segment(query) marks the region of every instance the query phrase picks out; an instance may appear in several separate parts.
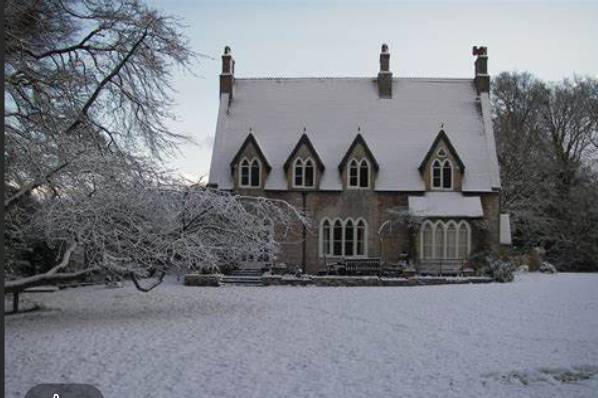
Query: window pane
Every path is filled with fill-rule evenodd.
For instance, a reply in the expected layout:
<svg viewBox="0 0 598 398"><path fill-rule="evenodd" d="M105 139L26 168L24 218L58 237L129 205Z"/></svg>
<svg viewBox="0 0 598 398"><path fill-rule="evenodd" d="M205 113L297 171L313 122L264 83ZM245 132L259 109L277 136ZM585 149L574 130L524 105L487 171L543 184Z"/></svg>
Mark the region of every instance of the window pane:
<svg viewBox="0 0 598 398"><path fill-rule="evenodd" d="M348 256L353 256L354 254L354 230L353 223L349 220L345 226L345 255Z"/></svg>
<svg viewBox="0 0 598 398"><path fill-rule="evenodd" d="M323 254L328 255L330 254L330 232L331 230L330 225L328 221L325 221L323 225L322 235L323 241Z"/></svg>
<svg viewBox="0 0 598 398"><path fill-rule="evenodd" d="M302 174L303 172L303 168L301 165L297 164L295 167L295 186L303 186L303 178Z"/></svg>
<svg viewBox="0 0 598 398"><path fill-rule="evenodd" d="M443 172L443 188L449 189L452 188L452 168L449 162L448 161L444 163Z"/></svg>
<svg viewBox="0 0 598 398"><path fill-rule="evenodd" d="M311 162L306 165L305 170L305 186L308 187L313 187L314 185L314 168Z"/></svg>
<svg viewBox="0 0 598 398"><path fill-rule="evenodd" d="M358 174L358 170L357 165L355 161L352 161L349 170L349 186L357 187L358 183L358 177L357 179Z"/></svg>
<svg viewBox="0 0 598 398"><path fill-rule="evenodd" d="M260 183L259 184L260 178L260 168L259 164L257 160L252 161L251 170L251 186L254 187L259 187Z"/></svg>
<svg viewBox="0 0 598 398"><path fill-rule="evenodd" d="M447 258L452 259L458 258L457 257L457 230L455 226L451 224L451 225L448 226L447 231Z"/></svg>
<svg viewBox="0 0 598 398"><path fill-rule="evenodd" d="M432 229L430 225L426 224L424 227L423 234L422 232L423 238L423 258L426 259L430 259L433 257L432 234Z"/></svg>
<svg viewBox="0 0 598 398"><path fill-rule="evenodd" d="M433 258L444 258L444 227L442 224L438 223L436 226L435 233L435 242L434 247L435 245L434 254Z"/></svg>
<svg viewBox="0 0 598 398"><path fill-rule="evenodd" d="M458 239L458 258L467 258L469 254L468 252L469 240L469 236L466 225L462 224L459 226Z"/></svg>
<svg viewBox="0 0 598 398"><path fill-rule="evenodd" d="M364 239L365 233L365 226L362 221L360 221L357 227L357 240L356 255L365 255Z"/></svg>
<svg viewBox="0 0 598 398"><path fill-rule="evenodd" d="M249 185L249 166L247 165L242 165L241 168L241 185L245 186Z"/></svg>
<svg viewBox="0 0 598 398"><path fill-rule="evenodd" d="M441 167L439 162L435 161L433 164L433 179L432 183L434 188L440 188L441 186Z"/></svg>
<svg viewBox="0 0 598 398"><path fill-rule="evenodd" d="M359 184L360 182L360 187L368 187L369 185L369 174L368 169L369 169L367 164L364 160L361 164L360 169L360 179Z"/></svg>
<svg viewBox="0 0 598 398"><path fill-rule="evenodd" d="M333 237L333 255L337 256L341 256L342 254L342 232L343 228L341 223L338 221L334 224Z"/></svg>

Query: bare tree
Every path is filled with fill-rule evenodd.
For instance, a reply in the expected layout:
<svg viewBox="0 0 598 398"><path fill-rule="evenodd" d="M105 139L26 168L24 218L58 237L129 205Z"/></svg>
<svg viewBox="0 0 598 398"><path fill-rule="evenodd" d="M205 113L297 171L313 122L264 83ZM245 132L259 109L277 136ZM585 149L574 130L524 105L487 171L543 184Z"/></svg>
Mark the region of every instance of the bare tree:
<svg viewBox="0 0 598 398"><path fill-rule="evenodd" d="M47 272L27 277L15 276L5 284L7 291L17 291L40 284L49 284L95 271L130 276L137 282L136 278L163 274L167 272L186 272L208 268L216 269L223 264L229 264L244 255L258 255L265 248L274 253L278 248L278 241L264 238L260 228L266 219L278 226L283 235L306 220L304 216L286 202L255 197L243 197L197 185L190 186L166 176L155 177L141 171L134 179L118 178L96 181L97 190L90 196L77 189L43 202L32 218L28 232L35 236L42 236L51 244L66 247L59 262ZM72 264L69 259L77 248L84 252L86 261ZM117 173L114 177L124 177Z"/></svg>
<svg viewBox="0 0 598 398"><path fill-rule="evenodd" d="M6 43L5 58L6 106L5 113L6 135L6 183L14 188L14 193L5 199L5 209L12 207L26 195L38 188L59 189L61 185L70 183L82 167L93 167L87 160L89 151L102 154L119 152L160 156L173 149L175 143L183 137L168 130L163 121L173 116L170 110L171 103L170 70L172 66L188 67L194 55L189 49L176 20L148 8L136 0L124 0L109 2L98 0L66 0L50 1L28 0L8 0L6 4Z"/></svg>
<svg viewBox="0 0 598 398"><path fill-rule="evenodd" d="M598 81L590 78L577 78L556 83L544 83L526 73L501 73L495 80L493 86L494 120L497 136L503 188L502 193L503 208L512 214L516 241L526 247L541 246L546 248L549 257L565 270L597 269L596 259L598 212L595 206L586 207L587 202L598 196L595 165L598 158L596 143L598 139Z"/></svg>
<svg viewBox="0 0 598 398"><path fill-rule="evenodd" d="M276 250L277 242L264 240L259 227L267 218L284 230L306 220L292 206L280 201L240 197L199 186L191 186L164 173L160 160L171 154L185 137L166 129L165 121L172 118L171 70L175 67L188 68L196 55L190 50L177 20L145 6L139 0L8 0L5 5L6 19L5 81L6 165L5 184L9 193L5 200L7 250L14 252L33 241L42 240L56 249L56 261L42 272L26 275L16 260L8 263L7 291L17 292L29 286L54 283L94 272L129 274L135 279L141 276L158 275L171 270L190 270L218 266L248 253L256 253L265 248ZM85 261L73 262L71 257L80 252L85 254ZM12 253L11 259L18 259L18 253Z"/></svg>

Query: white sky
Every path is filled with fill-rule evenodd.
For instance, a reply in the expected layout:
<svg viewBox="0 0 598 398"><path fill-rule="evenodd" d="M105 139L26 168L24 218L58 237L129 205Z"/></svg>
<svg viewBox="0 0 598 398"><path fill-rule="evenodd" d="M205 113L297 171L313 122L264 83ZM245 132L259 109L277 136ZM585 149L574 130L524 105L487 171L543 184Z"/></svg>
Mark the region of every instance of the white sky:
<svg viewBox="0 0 598 398"><path fill-rule="evenodd" d="M176 110L179 120L171 124L173 129L191 136L197 143L181 145L181 152L168 163L186 176L196 178L208 175L218 107L218 82L221 64L220 56L225 45L231 46L236 63L236 75L240 77L373 76L377 74L380 43L389 44L391 55L391 69L395 76L440 77L473 77L473 59L471 52L472 45L484 45L488 47L490 74L496 74L502 71L528 71L545 80L558 80L578 74L598 77L598 1L575 2L537 1L521 3L498 1L457 2L453 1L387 2L326 2L304 1L253 2L166 0L148 0L151 5L167 13L181 18L193 50L213 58L200 58L193 68L195 76L187 73L175 73Z"/></svg>

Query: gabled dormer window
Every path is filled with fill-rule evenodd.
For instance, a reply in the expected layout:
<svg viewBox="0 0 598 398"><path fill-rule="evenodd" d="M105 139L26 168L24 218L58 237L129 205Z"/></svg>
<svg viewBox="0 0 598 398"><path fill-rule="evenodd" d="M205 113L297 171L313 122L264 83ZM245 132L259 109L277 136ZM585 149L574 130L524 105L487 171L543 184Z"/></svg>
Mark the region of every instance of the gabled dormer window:
<svg viewBox="0 0 598 398"><path fill-rule="evenodd" d="M419 170L426 185L426 189L437 190L460 190L465 170L465 166L444 130L440 130L434 141L419 166Z"/></svg>
<svg viewBox="0 0 598 398"><path fill-rule="evenodd" d="M354 158L349 161L349 164L347 178L347 186L350 188L369 188L370 172L370 165L367 159L365 157L359 161Z"/></svg>
<svg viewBox="0 0 598 398"><path fill-rule="evenodd" d="M260 187L261 163L258 158L253 158L250 162L247 158L243 158L240 163L239 171L239 186L242 188L256 188Z"/></svg>
<svg viewBox="0 0 598 398"><path fill-rule="evenodd" d="M443 160L439 159L435 159L432 164L432 188L442 190L451 190L453 187L453 175L452 164L450 160L448 159Z"/></svg>
<svg viewBox="0 0 598 398"><path fill-rule="evenodd" d="M293 172L293 186L296 188L313 188L315 184L315 171L314 162L310 157L305 160L298 158L294 161Z"/></svg>

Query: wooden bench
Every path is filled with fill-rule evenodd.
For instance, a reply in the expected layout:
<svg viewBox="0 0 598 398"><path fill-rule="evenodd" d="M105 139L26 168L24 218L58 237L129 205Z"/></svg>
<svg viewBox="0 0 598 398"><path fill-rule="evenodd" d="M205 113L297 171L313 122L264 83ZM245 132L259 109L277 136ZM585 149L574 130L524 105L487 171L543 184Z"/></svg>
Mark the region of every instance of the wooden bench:
<svg viewBox="0 0 598 398"><path fill-rule="evenodd" d="M17 291L13 292L13 309L12 314L19 312L19 302L20 294L27 293L52 293L58 291L58 287L54 286L37 286L33 287L29 287L21 291Z"/></svg>
<svg viewBox="0 0 598 398"><path fill-rule="evenodd" d="M381 272L381 260L378 256L373 258L345 258L345 270L347 274L351 275L355 274L366 275L379 275Z"/></svg>

